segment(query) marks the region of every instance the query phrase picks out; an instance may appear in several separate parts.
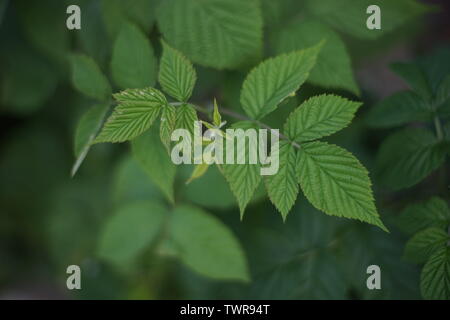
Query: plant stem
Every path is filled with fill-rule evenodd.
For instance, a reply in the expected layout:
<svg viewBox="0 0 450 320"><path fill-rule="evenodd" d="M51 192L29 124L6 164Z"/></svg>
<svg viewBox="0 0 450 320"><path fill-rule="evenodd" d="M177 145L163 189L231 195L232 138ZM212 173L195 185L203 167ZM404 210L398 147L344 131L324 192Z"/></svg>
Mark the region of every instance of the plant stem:
<svg viewBox="0 0 450 320"><path fill-rule="evenodd" d="M252 119L246 116L225 108L220 108L220 112L225 115L227 115L238 120L247 121L249 121L256 124L261 127L270 130L274 130L274 129L266 124L261 122L257 120ZM191 104L194 108L196 110L201 113L206 114L211 120L211 110L208 109L200 106ZM278 133L277 135L279 139L285 140L292 144L296 148L300 149L301 147L299 144L294 141L292 141L286 136L281 133ZM171 105L176 106L183 104L184 103L180 103L176 102L175 103L171 103Z"/></svg>

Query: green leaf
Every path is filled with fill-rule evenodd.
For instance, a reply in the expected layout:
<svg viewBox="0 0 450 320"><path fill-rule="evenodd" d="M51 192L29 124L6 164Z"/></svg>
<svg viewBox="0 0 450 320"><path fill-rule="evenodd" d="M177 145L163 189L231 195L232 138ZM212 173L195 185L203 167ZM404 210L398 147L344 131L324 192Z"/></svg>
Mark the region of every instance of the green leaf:
<svg viewBox="0 0 450 320"><path fill-rule="evenodd" d="M398 227L404 232L408 234L413 234L430 227L437 228L446 229L449 224L450 226L450 211L447 202L437 197L433 197L425 202L415 203L409 206L404 210L402 212L398 218Z"/></svg>
<svg viewBox="0 0 450 320"><path fill-rule="evenodd" d="M102 104L91 107L81 118L78 123L75 135L75 152L76 160L72 168L71 175L74 176L87 154L95 138L103 123L106 114L109 108L109 104Z"/></svg>
<svg viewBox="0 0 450 320"><path fill-rule="evenodd" d="M240 99L241 104L245 112L251 117L255 119L260 119L271 112L275 110L279 103L291 94L295 93L308 77L310 71L314 66L322 44L311 48L277 56L266 60L253 69L247 76L243 84Z"/></svg>
<svg viewBox="0 0 450 320"><path fill-rule="evenodd" d="M443 230L439 228L428 228L421 231L414 235L407 243L405 247L405 251L404 256L409 260L416 263L423 263L435 252L443 247L446 247L446 245L449 240L449 235Z"/></svg>
<svg viewBox="0 0 450 320"><path fill-rule="evenodd" d="M174 199L173 194L173 187L176 170L176 166L174 165L161 142L156 128L153 128L132 141L132 151L133 155L138 161L149 177L163 192L165 194L169 201L173 202Z"/></svg>
<svg viewBox="0 0 450 320"><path fill-rule="evenodd" d="M443 164L445 157L445 151L435 136L430 132L424 129L418 128L408 128L391 135L382 143L377 159L377 172L381 183L393 190L405 188L415 185L427 177L432 172Z"/></svg>
<svg viewBox="0 0 450 320"><path fill-rule="evenodd" d="M116 213L108 220L100 236L100 240L98 252L100 257L116 264L121 265L132 262L136 257L149 247L158 234L161 228L165 217L168 214L166 209L158 204L147 201L141 201L125 205L118 209Z"/></svg>
<svg viewBox="0 0 450 320"><path fill-rule="evenodd" d="M306 6L307 10L323 21L329 24L333 27L352 36L364 39L375 39L397 28L411 20L426 12L428 7L426 5L414 0L398 0L394 1L388 0L361 0L357 1L351 0L323 0L319 1L315 0L306 0ZM370 30L366 26L366 21L370 15L365 12L370 5L379 5L381 12L381 29Z"/></svg>
<svg viewBox="0 0 450 320"><path fill-rule="evenodd" d="M216 99L214 99L214 105L213 116L213 120L214 126L219 127L221 126L222 122L221 114L220 114L217 103Z"/></svg>
<svg viewBox="0 0 450 320"><path fill-rule="evenodd" d="M391 65L391 69L408 83L412 90L416 92L423 98L429 100L432 96L432 91L430 87L425 73L418 64L414 63L395 63Z"/></svg>
<svg viewBox="0 0 450 320"><path fill-rule="evenodd" d="M347 151L337 146L328 144L324 142L312 142L302 144L297 163L297 171L300 185L307 199L318 209L330 215L355 219L375 225L386 231L388 231L380 219L375 206L371 188L371 183L367 171L355 157Z"/></svg>
<svg viewBox="0 0 450 320"><path fill-rule="evenodd" d="M296 158L297 156L295 148L291 143L284 141L280 141L279 148L279 169L277 173L266 178L265 183L269 198L280 212L284 220L286 219L287 215L294 204L299 191L299 187L296 178Z"/></svg>
<svg viewBox="0 0 450 320"><path fill-rule="evenodd" d="M152 47L149 41L144 34L135 25L127 23L123 25L119 34L114 44L111 63L111 72L115 82L121 89L136 88L142 88L155 85L157 73L157 61Z"/></svg>
<svg viewBox="0 0 450 320"><path fill-rule="evenodd" d="M348 90L359 95L359 89L355 81L353 74L350 57L345 45L338 34L324 24L312 19L304 19L288 25L279 32L274 33L274 39L276 53L279 54L307 48L315 44L320 40L326 41L322 49L317 58L316 64L311 71L308 81L315 84L329 88L340 88Z"/></svg>
<svg viewBox="0 0 450 320"><path fill-rule="evenodd" d="M196 111L192 105L188 104L184 104L176 108L176 123L175 127L178 129L188 129L192 136L194 133L194 122L198 120Z"/></svg>
<svg viewBox="0 0 450 320"><path fill-rule="evenodd" d="M422 270L420 283L422 295L425 299L440 300L450 300L450 247L442 247L431 256Z"/></svg>
<svg viewBox="0 0 450 320"><path fill-rule="evenodd" d="M101 7L102 19L105 25L111 39L115 39L116 35L120 32L121 27L125 24L131 22L138 25L146 32L149 32L155 20L156 12L156 8L160 1L158 0L135 0L131 1L115 0L101 0Z"/></svg>
<svg viewBox="0 0 450 320"><path fill-rule="evenodd" d="M197 0L188 1L182 0L166 0L160 5L158 13L158 26L168 43L182 52L194 62L202 65L220 69L237 67L260 55L262 47L262 16L258 1L251 0L247 1L235 0L211 0L207 1Z"/></svg>
<svg viewBox="0 0 450 320"><path fill-rule="evenodd" d="M162 110L160 128L160 135L161 141L165 147L168 153L170 153L171 139L171 134L175 128L176 122L176 108L168 103L167 105L163 106Z"/></svg>
<svg viewBox="0 0 450 320"><path fill-rule="evenodd" d="M291 140L302 142L314 140L326 136L330 135L346 127L352 120L361 103L357 102L353 102L343 98L333 95L322 95L311 98L306 101L291 113L286 122L284 127L284 131Z"/></svg>
<svg viewBox="0 0 450 320"><path fill-rule="evenodd" d="M161 108L168 104L164 95L158 90L151 88L135 89L126 90L114 95L119 104L108 119L105 124L102 130L93 143L108 142L121 142L133 139L141 134L149 128L157 117Z"/></svg>
<svg viewBox="0 0 450 320"><path fill-rule="evenodd" d="M209 164L205 163L200 164L196 165L195 164L194 170L193 170L191 175L187 181L186 180L186 184L188 184L194 180L199 178L203 176L207 171L209 167Z"/></svg>
<svg viewBox="0 0 450 320"><path fill-rule="evenodd" d="M111 94L111 88L108 81L92 58L82 55L74 55L71 57L72 73L72 82L74 86L78 91L87 96L96 99L100 101L104 101L108 100Z"/></svg>
<svg viewBox="0 0 450 320"><path fill-rule="evenodd" d="M415 93L411 91L402 91L393 94L375 105L370 111L367 117L367 122L369 126L377 128L385 128L398 126L412 122L419 121L427 121L431 119L432 111L429 107L428 103Z"/></svg>
<svg viewBox="0 0 450 320"><path fill-rule="evenodd" d="M239 147L242 146L234 138L234 164L224 163L226 164L221 165L222 170L221 171L230 186L230 188L237 200L239 206L241 219L243 218L244 212L247 205L252 199L254 194L260 183L261 179L260 168L260 164L249 164L249 156L250 152L257 152L257 145L249 143L247 138L242 151ZM254 127L254 125L244 121L233 123L232 128L235 129L243 129L243 130ZM245 155L246 159L244 164L237 164L239 150ZM223 141L226 145L226 140Z"/></svg>
<svg viewBox="0 0 450 320"><path fill-rule="evenodd" d="M163 51L160 64L159 77L159 82L166 93L179 101L186 102L191 96L197 78L195 70L190 61L187 59L178 51L169 46L166 42L162 41Z"/></svg>
<svg viewBox="0 0 450 320"><path fill-rule="evenodd" d="M225 280L233 280L248 281L249 277L246 259L243 251L237 239L228 227L215 217L195 207L184 206L175 208L173 214L170 229L171 238L172 237L182 262L198 273L211 278Z"/></svg>

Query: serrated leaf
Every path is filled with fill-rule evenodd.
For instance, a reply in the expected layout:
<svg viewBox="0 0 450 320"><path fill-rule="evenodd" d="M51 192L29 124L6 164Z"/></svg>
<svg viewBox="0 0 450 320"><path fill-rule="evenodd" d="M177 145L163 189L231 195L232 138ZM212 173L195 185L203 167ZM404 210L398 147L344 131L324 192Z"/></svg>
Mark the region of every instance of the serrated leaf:
<svg viewBox="0 0 450 320"><path fill-rule="evenodd" d="M428 228L417 233L406 243L404 255L409 260L416 263L423 263L435 252L441 248L446 246L450 238L446 231L439 228Z"/></svg>
<svg viewBox="0 0 450 320"><path fill-rule="evenodd" d="M393 94L375 105L370 111L367 117L367 122L369 126L377 128L384 128L397 126L416 121L427 121L431 119L432 111L429 107L428 103L415 93L411 91L402 91Z"/></svg>
<svg viewBox="0 0 450 320"><path fill-rule="evenodd" d="M381 183L393 190L396 190L409 187L414 185L426 178L429 174L442 165L445 158L445 151L439 141L432 133L427 130L419 128L407 128L391 135L381 145L377 158L377 164L376 169Z"/></svg>
<svg viewBox="0 0 450 320"><path fill-rule="evenodd" d="M191 96L197 78L195 70L190 61L186 58L178 51L169 46L166 42L162 41L163 51L160 64L159 77L159 82L166 93L181 102L186 102Z"/></svg>
<svg viewBox="0 0 450 320"><path fill-rule="evenodd" d="M326 41L322 49L317 58L316 65L312 68L310 76L307 80L312 83L329 88L339 88L346 89L356 94L359 94L359 89L354 79L350 56L343 41L341 39L339 35L330 28L323 24L313 19L305 19L295 22L282 29L280 32L274 33L274 37L275 49L278 54L307 48L315 44L320 40Z"/></svg>
<svg viewBox="0 0 450 320"><path fill-rule="evenodd" d="M166 104L162 109L161 115L160 132L160 136L161 140L167 151L168 152L170 153L171 139L171 135L174 129L175 129L176 119L176 108L170 104Z"/></svg>
<svg viewBox="0 0 450 320"><path fill-rule="evenodd" d="M247 1L235 0L211 0L207 1L195 0L190 1L180 0L166 0L160 5L158 13L158 26L168 43L181 51L194 62L202 65L217 68L235 68L260 55L262 44L262 15L257 1L251 0Z"/></svg>
<svg viewBox="0 0 450 320"><path fill-rule="evenodd" d="M398 227L404 232L408 234L413 234L430 227L437 228L441 228L443 231L450 223L450 211L446 201L437 197L432 197L432 198L424 202L412 204L402 211L398 219Z"/></svg>
<svg viewBox="0 0 450 320"><path fill-rule="evenodd" d="M363 39L375 39L395 29L424 13L429 9L426 5L414 0L399 0L395 1L387 0L361 0L357 1L349 0L323 0L319 1L313 0L306 0L306 9L320 19L335 28L350 35ZM366 13L367 8L374 4L379 5L381 12L381 29L376 29L372 30L366 27L366 21L370 15Z"/></svg>
<svg viewBox="0 0 450 320"><path fill-rule="evenodd" d="M371 187L371 183L367 171L353 155L340 147L322 142L302 143L297 163L297 172L300 185L307 199L318 209L330 215L355 219L375 225L386 231L387 231L378 214L375 205Z"/></svg>
<svg viewBox="0 0 450 320"><path fill-rule="evenodd" d="M121 142L133 139L141 134L149 128L157 117L160 111L167 103L165 96L158 90L151 88L146 88L142 89L134 89L126 90L114 95L119 104L115 109L104 125L102 130L93 143L108 142Z"/></svg>
<svg viewBox="0 0 450 320"><path fill-rule="evenodd" d="M118 209L116 213L108 220L100 236L100 240L98 252L100 257L114 263L121 265L131 262L134 259L147 247L149 247L159 232L167 212L165 208L158 204L147 201L139 201L124 206Z"/></svg>
<svg viewBox="0 0 450 320"><path fill-rule="evenodd" d="M147 174L151 181L155 183L167 197L169 201L173 202L173 187L176 172L176 168L160 140L157 128L153 128L132 141L132 152L134 157L140 164Z"/></svg>
<svg viewBox="0 0 450 320"><path fill-rule="evenodd" d="M421 276L420 285L422 294L425 299L440 300L450 300L450 247L443 247L438 250L429 258L422 271Z"/></svg>
<svg viewBox="0 0 450 320"><path fill-rule="evenodd" d="M293 93L295 93L308 77L310 71L314 66L322 45L322 43L314 47L303 50L297 51L287 54L283 54L266 60L253 69L247 76L243 84L240 99L241 104L245 112L251 117L255 119L260 119L271 112L274 111L280 102Z"/></svg>
<svg viewBox="0 0 450 320"><path fill-rule="evenodd" d="M91 144L94 140L103 123L106 113L109 108L109 104L99 105L93 106L82 116L78 123L75 135L75 141L74 145L76 160L73 166L71 171L71 175L74 176L87 154L91 146Z"/></svg>
<svg viewBox="0 0 450 320"><path fill-rule="evenodd" d="M157 72L157 61L152 47L149 41L144 34L134 25L130 23L125 23L122 27L115 41L112 54L111 67L111 71L114 81L121 89L140 88L154 86L156 82Z"/></svg>
<svg viewBox="0 0 450 320"><path fill-rule="evenodd" d="M294 204L298 194L299 188L296 177L296 160L297 156L295 147L291 143L284 141L280 141L279 146L279 169L276 174L266 177L265 182L267 192L270 200L280 212L284 220L286 219L287 215Z"/></svg>
<svg viewBox="0 0 450 320"><path fill-rule="evenodd" d="M314 140L326 136L330 135L340 130L348 125L352 120L361 103L357 102L353 102L341 97L332 95L321 95L309 99L302 104L290 114L284 126L284 131L291 140L302 142Z"/></svg>
<svg viewBox="0 0 450 320"><path fill-rule="evenodd" d="M197 114L195 109L192 105L188 104L184 104L176 108L176 123L175 127L178 129L187 129L193 136L194 132L194 121L198 121Z"/></svg>
<svg viewBox="0 0 450 320"><path fill-rule="evenodd" d="M249 277L246 258L240 244L232 232L220 220L198 208L187 206L182 206L176 208L173 212L170 228L170 234L182 262L198 273L213 279L248 281Z"/></svg>
<svg viewBox="0 0 450 320"><path fill-rule="evenodd" d="M194 170L193 170L191 175L187 181L186 180L186 184L188 184L194 180L199 178L203 176L207 171L209 167L209 164L205 163L200 163L202 164L195 165Z"/></svg>
<svg viewBox="0 0 450 320"><path fill-rule="evenodd" d="M78 91L87 96L101 101L107 101L111 95L111 88L108 81L92 58L80 54L71 56L72 76L72 82L74 86Z"/></svg>
<svg viewBox="0 0 450 320"><path fill-rule="evenodd" d="M247 140L244 145L246 150L239 150L240 145L235 138L234 143L234 157L235 155L234 164L226 163L221 166L222 170L221 171L230 186L230 188L237 200L239 206L241 219L243 218L244 212L247 205L252 199L253 196L261 181L260 166L259 164L250 164L249 157L250 152L257 152L256 145L249 143ZM240 121L232 125L232 129L243 129L254 128L254 124L244 121ZM237 163L239 151L243 152L246 158L245 163L241 165Z"/></svg>

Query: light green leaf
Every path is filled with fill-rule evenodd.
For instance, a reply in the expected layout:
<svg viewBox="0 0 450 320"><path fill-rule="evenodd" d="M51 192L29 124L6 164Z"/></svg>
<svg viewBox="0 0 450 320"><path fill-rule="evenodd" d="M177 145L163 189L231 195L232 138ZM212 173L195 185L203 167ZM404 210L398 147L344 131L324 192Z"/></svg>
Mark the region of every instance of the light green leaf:
<svg viewBox="0 0 450 320"><path fill-rule="evenodd" d="M390 0L360 0L356 1L352 0L323 0L319 1L315 0L306 0L306 6L307 10L323 21L329 24L333 27L352 36L364 39L374 39L399 27L414 18L427 11L427 6L415 0L398 0L394 1ZM370 15L365 12L370 5L379 5L381 12L381 29L377 29L371 30L366 27L366 21Z"/></svg>
<svg viewBox="0 0 450 320"><path fill-rule="evenodd" d="M132 141L132 154L146 172L148 176L163 192L167 197L169 201L173 202L173 185L176 171L176 167L171 160L160 140L157 128L153 128Z"/></svg>
<svg viewBox="0 0 450 320"><path fill-rule="evenodd" d="M72 168L71 175L74 176L87 154L90 148L92 143L101 127L105 118L106 113L109 108L109 104L103 104L91 107L81 118L78 123L75 135L75 152L76 160Z"/></svg>
<svg viewBox="0 0 450 320"><path fill-rule="evenodd" d="M408 234L414 234L426 228L441 228L443 231L450 223L450 211L447 202L437 197L433 197L425 202L415 203L409 206L404 210L403 210L398 219L398 227L404 232Z"/></svg>
<svg viewBox="0 0 450 320"><path fill-rule="evenodd" d="M318 209L330 215L355 219L375 225L386 231L388 231L380 219L375 206L371 188L371 183L367 171L353 155L340 147L322 142L302 143L297 163L297 171L300 185L307 199Z"/></svg>
<svg viewBox="0 0 450 320"><path fill-rule="evenodd" d="M271 201L280 212L284 220L286 219L287 215L294 204L298 194L299 188L296 177L296 158L297 156L295 147L292 144L285 141L280 141L279 150L279 170L275 175L269 176L265 179L266 190Z"/></svg>
<svg viewBox="0 0 450 320"><path fill-rule="evenodd" d="M200 274L215 279L249 281L249 276L246 259L243 251L237 239L228 227L215 217L195 207L183 206L175 209L173 213L170 230L170 233L182 262Z"/></svg>
<svg viewBox="0 0 450 320"><path fill-rule="evenodd" d="M222 122L221 114L220 114L217 103L216 99L214 99L214 105L213 116L213 120L214 126L219 127L221 126Z"/></svg>
<svg viewBox="0 0 450 320"><path fill-rule="evenodd" d="M367 122L369 126L377 128L384 128L397 126L417 121L427 121L431 119L432 111L428 106L428 103L415 93L411 91L402 91L393 94L375 105L370 111L367 117Z"/></svg>
<svg viewBox="0 0 450 320"><path fill-rule="evenodd" d="M262 48L262 16L258 1L250 0L246 1L236 0L211 0L207 1L197 0L188 1L182 0L164 0L158 10L158 25L168 43L181 51L194 62L202 65L220 69L225 68L235 68L259 56Z"/></svg>
<svg viewBox="0 0 450 320"><path fill-rule="evenodd" d="M420 283L422 295L425 299L440 300L450 300L450 247L442 247L429 258L422 271Z"/></svg>
<svg viewBox="0 0 450 320"><path fill-rule="evenodd" d="M194 180L199 178L203 176L207 171L209 167L209 164L205 163L200 163L202 164L195 165L194 170L193 170L191 175L187 181L186 180L186 184L188 184Z"/></svg>
<svg viewBox="0 0 450 320"><path fill-rule="evenodd" d="M195 70L190 61L183 56L179 51L172 48L166 42L162 41L163 51L160 64L159 77L159 82L166 93L181 102L186 102L191 96L197 78Z"/></svg>
<svg viewBox="0 0 450 320"><path fill-rule="evenodd" d="M351 60L344 43L341 39L339 35L327 26L313 19L304 19L284 27L280 32L274 33L274 45L277 54L286 53L293 51L307 48L315 44L320 40L325 40L325 43L317 58L316 64L311 71L308 81L315 84L329 88L339 88L346 89L356 94L359 94L359 89L354 78L351 64Z"/></svg>
<svg viewBox="0 0 450 320"><path fill-rule="evenodd" d="M115 214L108 220L100 237L98 253L100 257L114 263L121 265L129 263L150 246L160 230L164 219L167 214L167 210L159 204L146 201L141 201L129 204L119 208Z"/></svg>
<svg viewBox="0 0 450 320"><path fill-rule="evenodd" d="M108 119L100 133L93 143L108 142L121 142L133 139L148 129L157 117L160 111L167 103L165 96L158 90L151 88L135 89L126 90L114 95L119 104Z"/></svg>
<svg viewBox="0 0 450 320"><path fill-rule="evenodd" d="M171 134L175 128L176 122L176 108L168 103L167 105L163 106L162 110L160 128L160 138L168 153L170 153L171 139Z"/></svg>
<svg viewBox="0 0 450 320"><path fill-rule="evenodd" d="M111 72L115 82L121 89L136 88L142 88L155 85L157 73L157 61L152 47L149 41L144 34L133 24L128 23L123 25L119 34L114 44L111 63Z"/></svg>
<svg viewBox="0 0 450 320"><path fill-rule="evenodd" d="M188 129L192 136L194 133L194 122L198 120L196 111L192 105L188 104L184 104L176 108L176 126L174 126L178 129Z"/></svg>
<svg viewBox="0 0 450 320"><path fill-rule="evenodd" d="M418 128L408 128L389 136L382 144L377 159L377 172L381 183L391 189L396 190L409 187L414 185L426 178L429 174L442 165L445 158L445 151L435 136L430 132L424 129Z"/></svg>
<svg viewBox="0 0 450 320"><path fill-rule="evenodd" d="M423 263L435 252L443 247L446 247L447 243L449 240L449 236L446 231L439 228L428 228L421 231L416 234L408 241L406 245L404 254L407 259L413 262L418 263Z"/></svg>
<svg viewBox="0 0 450 320"><path fill-rule="evenodd" d="M284 126L284 131L291 140L302 142L314 140L326 136L330 135L340 130L348 125L352 120L361 103L357 102L353 102L335 95L321 95L309 99L292 112L288 118Z"/></svg>
<svg viewBox="0 0 450 320"><path fill-rule="evenodd" d="M244 212L247 205L252 199L255 192L261 181L260 166L259 164L250 164L249 157L250 152L257 152L257 145L253 143L249 143L247 138L244 145L239 144L237 139L234 138L234 164L224 163L226 164L221 165L222 170L221 171L230 186L230 188L237 200L240 210L241 219L243 218ZM244 121L233 123L232 128L235 129L243 129L243 130L254 127L254 125ZM240 152L244 154L245 158L245 164L238 164L238 155ZM242 145L244 149L239 149Z"/></svg>
<svg viewBox="0 0 450 320"><path fill-rule="evenodd" d="M310 71L315 64L317 56L323 44L320 44L311 48L277 56L266 60L253 69L247 76L243 84L240 99L241 104L245 112L251 117L255 119L260 119L271 112L275 110L279 103L291 94L295 93L308 77Z"/></svg>
<svg viewBox="0 0 450 320"><path fill-rule="evenodd" d="M89 97L102 101L108 100L111 94L111 88L108 81L92 58L82 55L74 55L71 57L72 73L72 82L75 88L80 92Z"/></svg>

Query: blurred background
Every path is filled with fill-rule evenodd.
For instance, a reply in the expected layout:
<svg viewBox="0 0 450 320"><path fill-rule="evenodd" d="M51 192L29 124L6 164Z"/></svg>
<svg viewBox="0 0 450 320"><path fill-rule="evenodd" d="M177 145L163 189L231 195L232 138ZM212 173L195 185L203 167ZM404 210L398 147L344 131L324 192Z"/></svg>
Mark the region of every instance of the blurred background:
<svg viewBox="0 0 450 320"><path fill-rule="evenodd" d="M218 298L289 299L404 299L419 298L419 267L404 260L402 254L406 238L395 229L395 216L409 203L435 194L433 176L422 185L404 192L390 193L377 184L377 178L372 174L378 146L390 131L370 129L364 117L374 104L408 85L388 68L392 62L410 61L448 47L450 38L450 1L420 1L431 9L375 39L360 39L339 31L349 53L360 95L342 89L334 90L307 83L298 95L287 101L285 107L268 120L273 127L280 127L289 112L307 97L323 92L333 92L364 103L355 120L348 128L328 140L353 152L368 169L374 182L375 199L381 216L392 232L387 234L372 226L328 216L313 209L301 194L285 224L261 189L241 222L236 202L223 177L215 170L209 170L205 177L185 187L186 173L181 169L175 185L177 201L196 204L213 214L230 227L244 248L252 275L252 282L247 284L209 279L192 271L172 256L148 250L126 268L119 268L97 256L98 239L108 218L123 204L139 199L153 199L164 202L164 197L130 155L128 145L99 144L92 148L76 176L71 178L70 171L74 161L74 133L79 118L94 103L72 88L69 54L82 52L91 56L108 76L112 46L117 33L115 26L123 19L135 19L134 15L123 16L127 11L119 9L126 1L0 0L0 299L214 299ZM222 70L196 65L198 80L192 100L199 104L209 104L214 96L222 104L239 112L239 89L250 67L236 70ZM275 45L289 24L303 18L304 1L279 1L261 0L264 20L264 57L276 54ZM154 11L144 12L145 30L159 58L161 52L156 10L159 1L149 0ZM366 267L374 262L383 269L383 290L368 291L366 287ZM66 287L66 268L74 263L82 267L82 290L69 291ZM66 9L69 4L79 4L82 14L82 29L70 31L66 29Z"/></svg>

